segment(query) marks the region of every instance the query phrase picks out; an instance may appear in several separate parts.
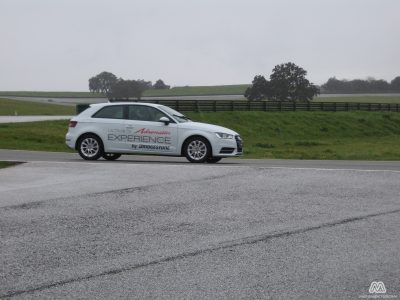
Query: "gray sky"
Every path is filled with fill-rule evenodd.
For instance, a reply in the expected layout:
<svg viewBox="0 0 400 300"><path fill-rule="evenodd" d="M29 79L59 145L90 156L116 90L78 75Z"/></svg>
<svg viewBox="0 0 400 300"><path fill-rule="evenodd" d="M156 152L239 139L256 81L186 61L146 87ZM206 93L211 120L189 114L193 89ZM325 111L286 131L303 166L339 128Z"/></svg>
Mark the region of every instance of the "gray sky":
<svg viewBox="0 0 400 300"><path fill-rule="evenodd" d="M62 90L84 91L88 89L88 79L105 70L125 79L142 79L154 81L160 78L172 86L250 83L255 75L260 74L269 77L273 67L278 64L291 61L307 70L309 79L317 84L324 83L330 77L353 79L371 76L388 80L400 75L400 0L142 0L0 0L0 90Z"/></svg>

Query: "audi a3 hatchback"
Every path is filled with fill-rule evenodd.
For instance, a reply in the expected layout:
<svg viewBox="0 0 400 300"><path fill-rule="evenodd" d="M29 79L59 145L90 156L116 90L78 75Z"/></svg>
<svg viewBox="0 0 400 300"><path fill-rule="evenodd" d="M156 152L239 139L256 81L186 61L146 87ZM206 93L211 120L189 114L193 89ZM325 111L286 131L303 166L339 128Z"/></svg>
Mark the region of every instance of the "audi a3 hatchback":
<svg viewBox="0 0 400 300"><path fill-rule="evenodd" d="M215 163L226 157L239 156L243 154L243 143L239 134L227 128L219 126L192 121L182 114L166 106L146 103L118 102L120 103L110 103L94 104L69 121L69 127L66 137L66 144L71 148L77 150L82 158L86 160L96 160L102 157L107 160L116 160L123 154L148 154L170 156L185 156L190 162L199 163Z"/></svg>

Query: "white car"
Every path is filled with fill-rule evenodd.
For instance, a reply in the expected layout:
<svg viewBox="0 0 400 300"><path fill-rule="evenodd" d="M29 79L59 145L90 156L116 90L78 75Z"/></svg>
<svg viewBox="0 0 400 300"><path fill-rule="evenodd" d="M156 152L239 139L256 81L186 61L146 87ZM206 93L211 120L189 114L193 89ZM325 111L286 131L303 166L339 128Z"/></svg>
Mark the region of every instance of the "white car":
<svg viewBox="0 0 400 300"><path fill-rule="evenodd" d="M96 160L101 157L108 160L118 159L122 154L147 154L171 156L185 156L190 162L199 163L205 162L214 163L225 157L235 157L243 154L243 143L239 134L227 128L209 124L193 122L182 114L168 107L162 105L145 103L119 102L111 103L93 104L77 116L71 119L69 123L69 129L66 135L66 144L71 148L77 150L82 158L86 160Z"/></svg>

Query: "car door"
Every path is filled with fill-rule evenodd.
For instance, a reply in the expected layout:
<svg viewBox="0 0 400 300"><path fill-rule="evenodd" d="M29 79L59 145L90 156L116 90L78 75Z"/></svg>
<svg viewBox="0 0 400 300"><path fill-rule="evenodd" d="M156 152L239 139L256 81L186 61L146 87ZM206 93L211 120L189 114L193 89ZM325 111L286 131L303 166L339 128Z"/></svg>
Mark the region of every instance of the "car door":
<svg viewBox="0 0 400 300"><path fill-rule="evenodd" d="M125 121L126 111L126 107L123 105L109 105L111 106L106 106L101 109L92 116L92 120L95 124L97 130L103 142L105 152L120 152L126 150L126 145L128 138Z"/></svg>
<svg viewBox="0 0 400 300"><path fill-rule="evenodd" d="M179 155L177 147L178 139L177 133L178 133L177 127L178 125L163 112L156 108L157 107L135 104L137 105L128 105L128 114L126 122L126 127L127 131L131 137L131 139L128 143L128 148L130 148L130 152L149 153L163 155ZM161 117L165 117L172 121L168 125L160 121Z"/></svg>

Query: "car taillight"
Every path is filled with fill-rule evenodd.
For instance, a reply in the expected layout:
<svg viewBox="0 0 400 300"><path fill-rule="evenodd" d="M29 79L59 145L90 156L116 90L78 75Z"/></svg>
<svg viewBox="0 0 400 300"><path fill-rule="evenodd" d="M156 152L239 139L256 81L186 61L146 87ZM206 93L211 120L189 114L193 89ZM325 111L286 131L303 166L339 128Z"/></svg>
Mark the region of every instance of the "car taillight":
<svg viewBox="0 0 400 300"><path fill-rule="evenodd" d="M72 128L76 127L77 123L79 122L75 121L70 121L69 123L69 127Z"/></svg>

